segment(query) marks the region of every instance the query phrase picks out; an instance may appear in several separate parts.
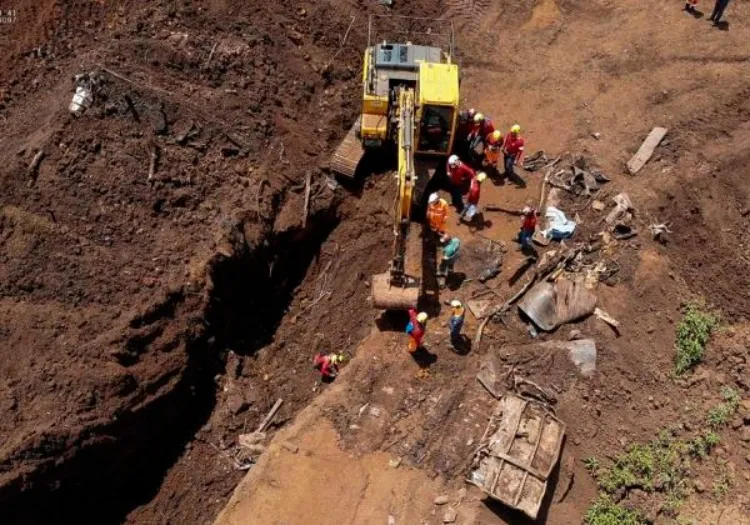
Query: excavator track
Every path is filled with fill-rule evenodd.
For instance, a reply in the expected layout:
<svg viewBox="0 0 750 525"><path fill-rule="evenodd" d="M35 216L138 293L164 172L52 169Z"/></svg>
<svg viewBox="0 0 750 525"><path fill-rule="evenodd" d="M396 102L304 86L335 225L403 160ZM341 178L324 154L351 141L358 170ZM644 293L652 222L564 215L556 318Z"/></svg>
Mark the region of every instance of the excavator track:
<svg viewBox="0 0 750 525"><path fill-rule="evenodd" d="M330 166L331 170L339 174L350 178L354 178L360 161L364 154L364 150L358 135L361 120L361 116L355 122L332 156L330 162Z"/></svg>

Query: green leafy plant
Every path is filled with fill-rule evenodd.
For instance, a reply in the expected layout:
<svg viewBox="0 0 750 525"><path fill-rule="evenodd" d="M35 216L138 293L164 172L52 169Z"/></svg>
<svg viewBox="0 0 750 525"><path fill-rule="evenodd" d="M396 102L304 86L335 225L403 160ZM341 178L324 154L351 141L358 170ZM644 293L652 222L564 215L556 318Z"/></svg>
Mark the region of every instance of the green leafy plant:
<svg viewBox="0 0 750 525"><path fill-rule="evenodd" d="M720 443L720 436L714 432L708 432L703 435L698 436L688 442L687 449L691 456L701 459L705 457Z"/></svg>
<svg viewBox="0 0 750 525"><path fill-rule="evenodd" d="M615 504L609 496L600 496L588 510L584 518L585 525L642 525L646 524L646 520L637 512Z"/></svg>
<svg viewBox="0 0 750 525"><path fill-rule="evenodd" d="M600 463L598 459L594 457L589 457L583 460L583 462L585 467L592 475L596 475L600 467Z"/></svg>
<svg viewBox="0 0 750 525"><path fill-rule="evenodd" d="M722 391L722 395L724 402L711 409L708 414L707 419L708 425L713 429L717 429L725 425L738 409L740 404L741 398L739 392L730 387L725 387Z"/></svg>
<svg viewBox="0 0 750 525"><path fill-rule="evenodd" d="M681 375L688 371L703 359L705 348L713 331L719 325L719 318L717 314L707 311L702 303L692 302L687 305L677 329L676 343L675 374Z"/></svg>

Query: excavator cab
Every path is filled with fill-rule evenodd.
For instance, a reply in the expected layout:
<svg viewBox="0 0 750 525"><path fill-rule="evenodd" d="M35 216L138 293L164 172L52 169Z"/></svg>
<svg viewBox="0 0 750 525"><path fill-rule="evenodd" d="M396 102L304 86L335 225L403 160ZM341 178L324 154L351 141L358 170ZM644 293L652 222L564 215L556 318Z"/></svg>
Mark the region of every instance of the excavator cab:
<svg viewBox="0 0 750 525"><path fill-rule="evenodd" d="M452 152L458 116L459 94L459 67L452 62L453 48L453 28L448 21L401 18L423 24L448 24L450 31L444 35L430 27L402 41L384 39L375 44L368 43L363 59L362 94L363 98L361 115L332 157L331 170L348 177L353 177L366 150L390 153L396 145L398 192L394 208L394 249L389 271L372 278L372 297L375 308L404 309L416 307L420 292L420 280L407 272L406 260L421 259L407 253L412 203L420 201L428 178L439 162L443 162ZM444 37L444 46L412 44L411 37L420 36L427 40ZM373 16L370 20L370 38L373 32Z"/></svg>

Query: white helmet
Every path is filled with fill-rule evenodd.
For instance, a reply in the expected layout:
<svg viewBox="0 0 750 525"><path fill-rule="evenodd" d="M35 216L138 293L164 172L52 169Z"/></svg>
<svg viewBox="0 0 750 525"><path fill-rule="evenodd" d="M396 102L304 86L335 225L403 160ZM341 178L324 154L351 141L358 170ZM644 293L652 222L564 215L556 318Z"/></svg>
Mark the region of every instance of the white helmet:
<svg viewBox="0 0 750 525"><path fill-rule="evenodd" d="M437 194L436 192L429 195L428 202L430 204L432 204L438 201L439 197L438 192Z"/></svg>
<svg viewBox="0 0 750 525"><path fill-rule="evenodd" d="M457 155L451 155L448 160L448 162L449 166L453 167L457 167L459 165L460 161Z"/></svg>

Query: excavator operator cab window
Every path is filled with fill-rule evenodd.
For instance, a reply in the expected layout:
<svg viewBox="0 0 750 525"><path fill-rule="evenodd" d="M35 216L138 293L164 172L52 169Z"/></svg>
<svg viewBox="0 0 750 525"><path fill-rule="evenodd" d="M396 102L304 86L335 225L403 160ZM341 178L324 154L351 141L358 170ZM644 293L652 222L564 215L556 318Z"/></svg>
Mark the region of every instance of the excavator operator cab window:
<svg viewBox="0 0 750 525"><path fill-rule="evenodd" d="M449 153L451 134L451 124L453 121L453 114L454 108L447 106L435 106L425 105L423 111L422 118L420 124L419 152Z"/></svg>

